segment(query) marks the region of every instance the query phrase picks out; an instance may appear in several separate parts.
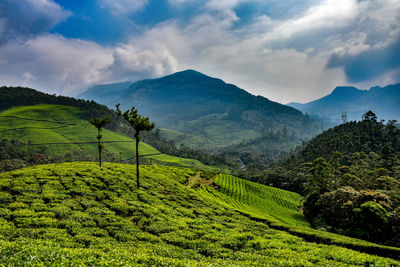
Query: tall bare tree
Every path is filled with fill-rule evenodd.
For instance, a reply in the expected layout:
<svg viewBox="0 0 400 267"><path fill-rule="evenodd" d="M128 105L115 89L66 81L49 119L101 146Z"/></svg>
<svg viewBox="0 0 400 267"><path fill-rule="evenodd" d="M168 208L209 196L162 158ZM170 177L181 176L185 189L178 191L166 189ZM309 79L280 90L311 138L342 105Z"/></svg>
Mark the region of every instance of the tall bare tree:
<svg viewBox="0 0 400 267"><path fill-rule="evenodd" d="M96 118L91 118L90 117L89 122L97 128L98 132L97 136L96 137L98 141L99 162L99 166L101 167L101 154L104 147L104 146L101 142L101 138L103 137L101 133L104 126L110 122L110 118L106 117L102 119Z"/></svg>
<svg viewBox="0 0 400 267"><path fill-rule="evenodd" d="M154 122L150 122L148 117L144 117L140 116L134 106L122 113L120 109L120 104L116 104L116 114L119 116L123 117L132 127L135 131L136 147L136 158L137 180L137 186L138 190L140 188L139 173L139 151L140 133L143 131L151 131L155 126Z"/></svg>

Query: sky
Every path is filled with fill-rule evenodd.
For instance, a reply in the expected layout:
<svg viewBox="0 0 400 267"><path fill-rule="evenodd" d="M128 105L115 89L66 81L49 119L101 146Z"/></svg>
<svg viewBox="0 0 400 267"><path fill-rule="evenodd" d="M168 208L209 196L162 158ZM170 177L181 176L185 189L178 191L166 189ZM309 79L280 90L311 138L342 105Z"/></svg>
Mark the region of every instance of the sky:
<svg viewBox="0 0 400 267"><path fill-rule="evenodd" d="M0 0L0 85L31 87L45 92L73 96L77 95L93 85L99 84L155 78L186 69L193 69L236 85L251 93L282 103L311 101L328 94L337 86L350 85L363 89L400 82L400 0L173 0Z"/></svg>

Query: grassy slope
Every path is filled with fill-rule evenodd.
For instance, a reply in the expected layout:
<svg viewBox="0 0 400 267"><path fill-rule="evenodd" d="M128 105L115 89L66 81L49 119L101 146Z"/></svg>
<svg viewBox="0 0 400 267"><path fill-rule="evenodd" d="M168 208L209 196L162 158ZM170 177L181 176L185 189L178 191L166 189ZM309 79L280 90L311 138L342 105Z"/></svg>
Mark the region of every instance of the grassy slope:
<svg viewBox="0 0 400 267"><path fill-rule="evenodd" d="M218 266L316 266L374 265L379 266L399 265L397 261L357 252L337 246L309 243L300 238L281 231L272 229L263 223L255 221L185 185L189 176L194 174L194 170L162 166L142 166L142 179L143 189L137 190L135 186L135 166L105 163L103 169L92 163L66 163L38 166L0 174L0 264L15 265L33 264L52 265L126 265L203 266L208 264Z"/></svg>
<svg viewBox="0 0 400 267"><path fill-rule="evenodd" d="M278 220L290 225L303 226L309 227L310 225L303 215L299 211L300 205L302 197L299 194L271 187L245 180L226 174L221 174L214 178L214 184L218 186L218 190L214 190L209 187L203 187L201 188L203 192L218 200L226 203L236 209L241 210L254 215L264 217L273 220Z"/></svg>
<svg viewBox="0 0 400 267"><path fill-rule="evenodd" d="M162 133L165 138L170 139L179 144L184 144L193 147L200 147L206 150L210 150L227 147L228 146L234 145L246 140L250 140L261 136L260 133L252 129L245 128L238 122L226 119L224 119L222 115L209 115L177 125L174 130L162 128Z"/></svg>
<svg viewBox="0 0 400 267"><path fill-rule="evenodd" d="M336 234L313 229L302 214L298 211L300 206L301 196L295 193L263 185L235 177L225 174L219 174L213 181L214 186L200 186L200 193L204 196L210 197L220 204L238 211L249 216L254 219L262 221L268 224L271 228L283 230L298 236L303 237L307 240L328 244L335 244L365 252L393 257L400 258L400 248L389 247L376 244L366 241Z"/></svg>
<svg viewBox="0 0 400 267"><path fill-rule="evenodd" d="M96 141L97 130L88 122L79 117L79 109L67 106L42 104L42 105L16 107L7 110L0 113L0 132L2 137L11 139L15 137L25 142L30 140L34 143L62 143ZM163 154L161 155L148 156L156 161L166 162L188 167L207 168L204 164L196 160L181 158ZM131 157L135 154L135 147L134 143L106 143L104 149L119 156L121 151L124 158ZM52 153L67 153L71 148L82 149L95 156L97 155L97 144L82 144L78 145L53 145L49 146ZM131 138L105 129L103 131L103 141L135 141ZM148 144L141 142L139 149L141 155L159 154L161 153ZM15 131L7 131L11 129L18 129Z"/></svg>

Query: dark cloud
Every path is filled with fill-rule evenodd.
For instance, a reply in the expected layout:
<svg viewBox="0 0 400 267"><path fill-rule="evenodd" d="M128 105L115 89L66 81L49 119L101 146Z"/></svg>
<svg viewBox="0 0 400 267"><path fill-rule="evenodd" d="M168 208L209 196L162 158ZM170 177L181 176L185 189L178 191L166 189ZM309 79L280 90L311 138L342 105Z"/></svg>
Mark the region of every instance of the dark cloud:
<svg viewBox="0 0 400 267"><path fill-rule="evenodd" d="M373 79L387 72L400 67L400 37L397 41L388 46L370 50L354 55L341 55L333 54L328 62L327 67L332 68L339 67L343 67L348 81L351 82L361 82Z"/></svg>
<svg viewBox="0 0 400 267"><path fill-rule="evenodd" d="M60 21L68 17L71 13L62 9L59 5L50 0L44 0L40 1L34 0L2 0L0 3L0 20L2 23L2 33L0 30L0 44L3 44L9 40L20 38L29 38L49 31Z"/></svg>

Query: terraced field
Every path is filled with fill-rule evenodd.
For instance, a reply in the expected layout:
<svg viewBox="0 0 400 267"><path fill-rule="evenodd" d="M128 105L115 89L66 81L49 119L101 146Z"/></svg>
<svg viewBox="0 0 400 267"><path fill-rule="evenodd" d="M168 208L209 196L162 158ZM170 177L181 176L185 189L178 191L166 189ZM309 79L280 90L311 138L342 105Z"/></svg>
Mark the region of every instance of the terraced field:
<svg viewBox="0 0 400 267"><path fill-rule="evenodd" d="M17 107L6 110L0 113L0 134L2 138L12 139L16 138L24 142L30 142L33 144L57 143L48 145L52 154L66 153L72 149L85 151L91 155L96 156L98 152L96 141L97 130L87 121L83 120L78 116L80 112L78 108L68 106L43 104L41 105ZM125 158L129 158L135 155L135 140L127 136L104 129L102 141L106 142L105 146L105 150L116 155ZM196 160L181 158L163 154L148 144L141 142L139 149L141 155L148 155L155 162L164 162L170 164L175 164L181 166L201 168L207 169L209 167ZM82 142L94 142L89 144L82 144Z"/></svg>
<svg viewBox="0 0 400 267"><path fill-rule="evenodd" d="M216 202L226 207L233 209L254 219L265 222L272 228L286 231L294 235L302 237L308 240L328 244L336 244L341 246L375 254L386 255L392 257L400 258L400 248L384 246L362 240L340 235L311 228L308 222L303 215L299 212L301 196L295 193L247 181L227 174L220 174L207 182L201 183L196 186L190 185L194 188L198 188L198 192L202 195L212 199Z"/></svg>
<svg viewBox="0 0 400 267"><path fill-rule="evenodd" d="M197 173L192 169L163 166L141 166L142 188L137 190L135 180L135 166L105 163L101 169L97 164L79 162L36 166L0 174L0 265L11 266L392 266L399 266L399 262L393 259L362 253L335 245L324 245L306 241L302 238L270 227L264 222L257 221L217 201L212 195L199 194L198 190L186 187L187 179ZM238 197L238 202L247 197Z"/></svg>
<svg viewBox="0 0 400 267"><path fill-rule="evenodd" d="M309 224L303 215L299 211L301 201L301 197L299 194L271 187L245 180L226 174L220 174L214 178L214 183L220 190L216 190L210 187L202 187L203 191L222 201L227 203L237 209L259 216L275 220L278 220L290 225L305 226L309 226Z"/></svg>

